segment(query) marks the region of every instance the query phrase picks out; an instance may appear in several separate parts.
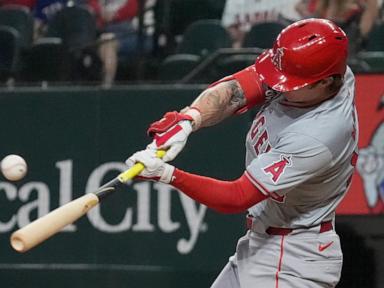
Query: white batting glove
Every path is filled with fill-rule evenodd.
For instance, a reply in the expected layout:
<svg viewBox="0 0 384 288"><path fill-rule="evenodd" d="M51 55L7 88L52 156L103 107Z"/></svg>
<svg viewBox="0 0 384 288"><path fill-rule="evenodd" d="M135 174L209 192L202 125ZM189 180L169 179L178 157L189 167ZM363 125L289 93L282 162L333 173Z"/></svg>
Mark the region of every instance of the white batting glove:
<svg viewBox="0 0 384 288"><path fill-rule="evenodd" d="M186 145L188 137L192 131L192 126L190 121L186 120L179 122L167 131L162 133L155 134L154 139L147 147L148 149L153 150L157 150L159 149L166 150L166 153L163 158L163 161L167 162L171 161L176 158L176 157Z"/></svg>
<svg viewBox="0 0 384 288"><path fill-rule="evenodd" d="M171 182L175 167L171 165L166 163L161 159L157 157L155 150L146 149L148 150L143 150L135 153L131 156L125 162L128 166L130 168L138 162L142 163L145 167L143 171L138 175L138 178L146 180L150 180L159 181L167 184Z"/></svg>
<svg viewBox="0 0 384 288"><path fill-rule="evenodd" d="M147 148L153 150L160 150L158 149L166 150L166 154L162 159L166 162L173 161L186 144L188 138L192 131L197 130L200 125L201 121L200 113L197 109L191 108L183 114L175 111L166 113L162 119L151 124L148 130L148 134L154 137L154 140L149 144Z"/></svg>

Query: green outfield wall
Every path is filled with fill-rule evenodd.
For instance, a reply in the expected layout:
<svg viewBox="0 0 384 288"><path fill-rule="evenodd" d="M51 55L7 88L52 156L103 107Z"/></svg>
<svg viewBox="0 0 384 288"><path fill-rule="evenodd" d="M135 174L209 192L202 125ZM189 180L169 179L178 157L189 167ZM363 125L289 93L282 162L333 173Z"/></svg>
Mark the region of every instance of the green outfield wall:
<svg viewBox="0 0 384 288"><path fill-rule="evenodd" d="M59 206L96 189L125 169L124 160L132 153L144 148L150 141L146 134L146 127L171 109L179 110L192 101L204 86L130 86L104 90L93 88L50 88L45 90L28 88L0 92L0 158L10 154L21 154L26 160L30 168L27 176L19 182L10 182L0 176L0 288L66 287L73 288L153 288L185 288L208 287L235 249L237 239L245 232L244 215L226 215L218 214L195 202L167 185L147 182L136 182L121 189L77 222L65 228L62 232L25 254L16 253L9 245L9 238L12 232ZM244 139L251 120L252 112L241 116L234 117L215 127L199 131L191 136L186 148L174 163L177 167L192 172L224 179L234 179L241 175L244 169L245 152ZM372 248L368 248L364 236L377 235L377 230L373 228L365 235L365 218L342 216L340 224L350 239L352 251L358 247L364 266L361 271L369 273L374 287L378 272L368 270L378 261L374 256L378 248L383 253L382 237ZM382 216L370 216L374 227L384 227ZM355 267L352 263L345 273L353 275ZM354 223L360 223L356 232Z"/></svg>
<svg viewBox="0 0 384 288"><path fill-rule="evenodd" d="M30 165L28 175L21 182L11 183L2 178L0 184L0 245L1 249L0 268L1 287L132 287L207 287L234 250L236 240L244 231L242 216L223 216L210 211L166 185L143 182L133 183L112 196L79 221L48 241L25 254L19 254L11 250L8 240L11 232L55 208L96 188L125 169L124 161L130 154L145 147L150 141L146 134L147 126L170 109L180 109L190 102L201 91L202 87L175 88L165 87L134 87L111 90L81 89L18 90L0 93L1 157L13 153L22 155ZM199 132L192 136L183 154L175 161L175 165L183 169L225 179L237 178L243 172L245 134L249 120L249 114L228 121L224 124L209 130Z"/></svg>

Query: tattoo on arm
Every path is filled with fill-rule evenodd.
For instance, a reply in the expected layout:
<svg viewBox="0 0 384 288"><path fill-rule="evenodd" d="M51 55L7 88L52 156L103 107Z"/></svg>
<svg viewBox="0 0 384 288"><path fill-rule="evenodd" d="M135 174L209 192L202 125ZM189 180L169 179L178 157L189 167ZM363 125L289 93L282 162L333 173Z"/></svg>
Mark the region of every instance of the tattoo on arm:
<svg viewBox="0 0 384 288"><path fill-rule="evenodd" d="M232 94L230 100L231 105L233 105L234 106L236 110L240 108L245 105L245 96L243 91L237 81L236 81L233 80L228 83L232 92Z"/></svg>
<svg viewBox="0 0 384 288"><path fill-rule="evenodd" d="M239 84L235 79L230 81L224 82L217 84L217 85L202 92L198 97L192 104L192 105L200 110L202 118L202 125L203 127L215 125L234 113L237 110L242 107L246 104L246 99L243 91Z"/></svg>

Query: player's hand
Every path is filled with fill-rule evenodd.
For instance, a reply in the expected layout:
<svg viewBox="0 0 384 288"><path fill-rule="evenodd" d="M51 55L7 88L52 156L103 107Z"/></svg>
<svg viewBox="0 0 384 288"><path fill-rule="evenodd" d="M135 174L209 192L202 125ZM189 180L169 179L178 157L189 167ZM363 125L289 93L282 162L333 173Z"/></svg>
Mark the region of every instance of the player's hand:
<svg viewBox="0 0 384 288"><path fill-rule="evenodd" d="M175 167L171 165L166 163L161 159L157 157L155 150L150 149L146 149L135 153L127 159L125 163L127 164L130 169L133 166L138 162L142 163L145 167L144 169L137 177L141 179L159 181L165 183L170 183L175 169Z"/></svg>
<svg viewBox="0 0 384 288"><path fill-rule="evenodd" d="M147 132L154 140L149 144L147 148L153 150L163 149L167 151L165 155L162 159L166 162L172 161L180 152L186 144L187 140L193 129L192 122L196 124L197 120L200 120L200 113L194 109L190 109L184 114L175 111L166 113L162 119L151 124Z"/></svg>

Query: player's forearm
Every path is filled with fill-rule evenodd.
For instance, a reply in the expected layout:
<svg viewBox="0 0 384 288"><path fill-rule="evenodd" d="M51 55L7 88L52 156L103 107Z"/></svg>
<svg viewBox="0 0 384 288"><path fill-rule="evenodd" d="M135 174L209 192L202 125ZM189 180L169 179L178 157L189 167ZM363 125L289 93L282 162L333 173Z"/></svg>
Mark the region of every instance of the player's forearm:
<svg viewBox="0 0 384 288"><path fill-rule="evenodd" d="M176 169L173 174L171 185L178 189L193 199L221 213L237 213L242 212L261 201L262 201L268 197L253 185L245 174L233 181L224 181L189 173Z"/></svg>
<svg viewBox="0 0 384 288"><path fill-rule="evenodd" d="M244 93L239 84L236 80L231 80L229 81L220 83L212 87L207 89L200 94L197 99L193 102L191 106L196 108L200 111L201 115L201 123L200 127L205 127L214 125L220 122L231 115L236 111L245 105L246 101Z"/></svg>

